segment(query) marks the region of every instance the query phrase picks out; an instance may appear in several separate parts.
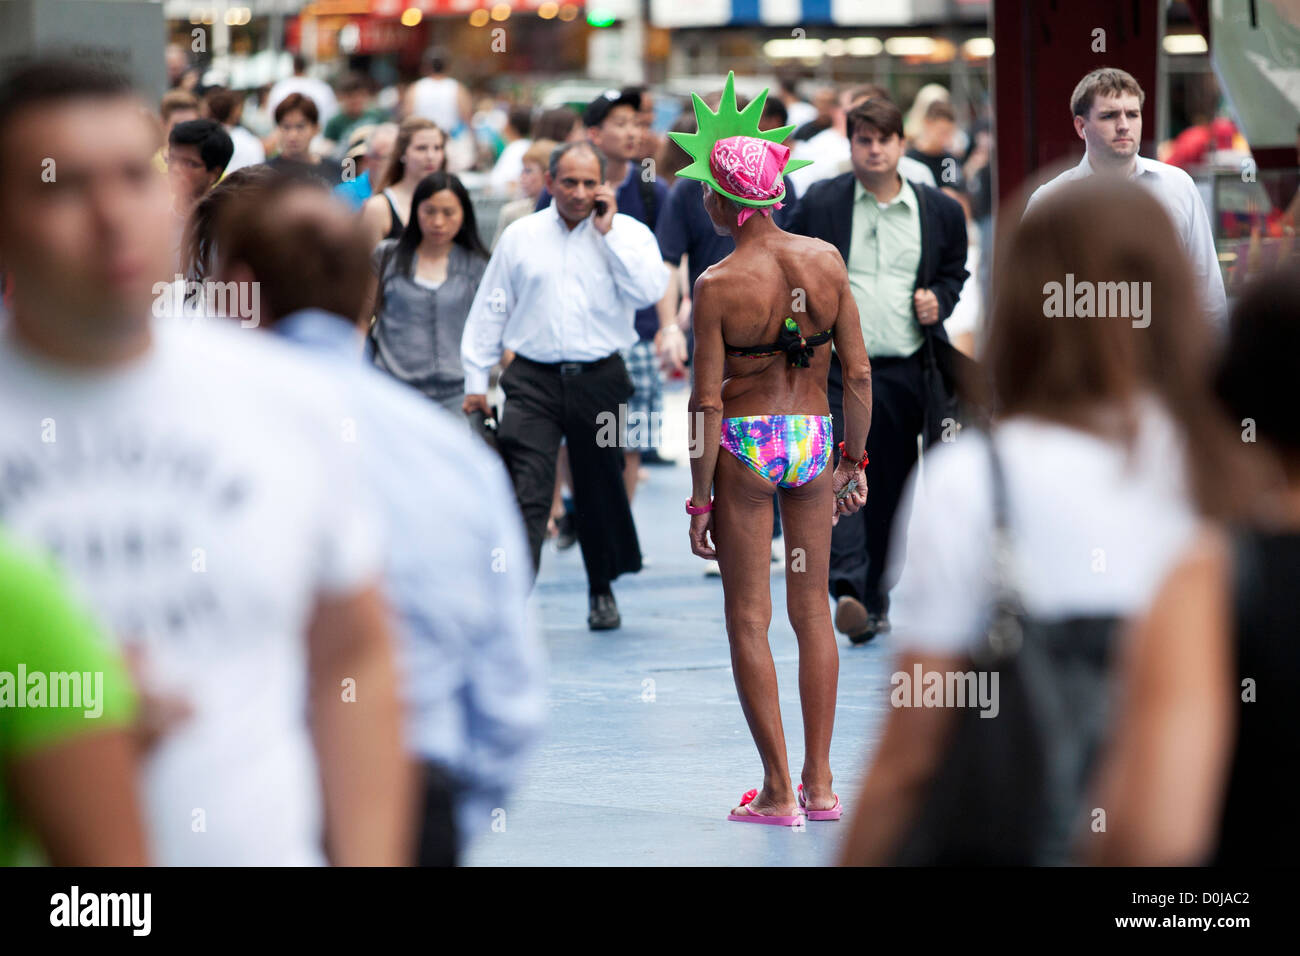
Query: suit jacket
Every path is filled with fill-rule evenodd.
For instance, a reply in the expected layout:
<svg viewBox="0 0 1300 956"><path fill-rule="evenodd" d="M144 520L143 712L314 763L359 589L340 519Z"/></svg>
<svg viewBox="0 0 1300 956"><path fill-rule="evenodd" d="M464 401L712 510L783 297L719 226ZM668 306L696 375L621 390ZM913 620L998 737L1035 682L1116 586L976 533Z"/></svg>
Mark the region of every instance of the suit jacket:
<svg viewBox="0 0 1300 956"><path fill-rule="evenodd" d="M967 234L964 214L960 204L937 189L909 181L918 198L921 239L921 257L914 288L931 290L939 302L939 321L921 329L927 334L948 342L943 322L952 312L967 276ZM855 179L852 172L814 183L797 203L787 228L791 232L821 239L835 245L847 265L849 258Z"/></svg>

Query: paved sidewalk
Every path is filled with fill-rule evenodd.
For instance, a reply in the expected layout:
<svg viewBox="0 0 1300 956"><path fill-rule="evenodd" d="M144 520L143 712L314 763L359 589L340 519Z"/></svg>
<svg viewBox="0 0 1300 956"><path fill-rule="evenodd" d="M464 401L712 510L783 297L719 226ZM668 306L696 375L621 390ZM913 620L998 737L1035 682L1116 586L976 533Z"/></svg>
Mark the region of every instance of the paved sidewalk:
<svg viewBox="0 0 1300 956"><path fill-rule="evenodd" d="M590 632L586 626L586 586L578 547L559 553L548 543L533 602L550 656L550 711L547 731L506 811L504 832L485 832L466 857L468 865L816 865L832 861L847 822L809 823L802 830L727 822L726 816L743 792L761 783L761 767L735 693L723 620L721 581L703 576L704 562L689 552L682 502L691 488L685 437L665 452L678 459L675 467L652 467L633 505L642 546L651 566L614 584L624 624L617 632ZM831 754L836 788L849 812L888 703L889 638L857 649L839 635L841 655L837 718ZM797 785L804 750L797 687L797 643L786 616L784 572L772 574L773 616L770 639L776 665L793 785ZM686 392L665 395L666 415L685 418Z"/></svg>

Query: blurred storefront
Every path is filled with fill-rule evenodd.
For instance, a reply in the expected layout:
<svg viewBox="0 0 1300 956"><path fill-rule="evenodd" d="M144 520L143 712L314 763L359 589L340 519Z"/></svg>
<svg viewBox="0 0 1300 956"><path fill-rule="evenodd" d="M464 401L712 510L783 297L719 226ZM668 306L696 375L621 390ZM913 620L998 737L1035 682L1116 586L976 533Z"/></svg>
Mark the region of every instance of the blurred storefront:
<svg viewBox="0 0 1300 956"><path fill-rule="evenodd" d="M587 21L592 18L585 4L548 0L246 0L166 0L170 42L189 48L196 59L237 87L257 86L287 74L292 53L302 53L318 72L333 74L344 68L367 70L381 85L416 75L423 50L435 45L446 50L458 76L469 83L511 77L586 76L591 33L602 32ZM594 11L600 26L614 25L603 10ZM639 10L638 0L612 0L616 4Z"/></svg>
<svg viewBox="0 0 1300 956"><path fill-rule="evenodd" d="M901 103L909 103L921 86L938 82L950 90L956 103L981 104L987 93L992 42L988 35L988 0L648 0L651 28L672 31L671 53L656 80L697 75L718 75L734 69L738 74L769 76L774 72L797 76L808 84L870 82L886 86Z"/></svg>

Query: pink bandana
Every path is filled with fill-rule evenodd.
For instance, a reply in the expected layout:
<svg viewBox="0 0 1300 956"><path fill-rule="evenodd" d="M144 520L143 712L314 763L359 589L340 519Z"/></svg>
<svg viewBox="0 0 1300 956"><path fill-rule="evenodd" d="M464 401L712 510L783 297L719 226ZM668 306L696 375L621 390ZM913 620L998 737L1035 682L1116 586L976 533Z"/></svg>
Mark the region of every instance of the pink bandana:
<svg viewBox="0 0 1300 956"><path fill-rule="evenodd" d="M710 169L719 185L735 196L751 200L769 200L781 195L785 187L781 174L791 151L787 146L750 136L733 136L716 141L710 155ZM773 209L782 208L782 202L762 207L748 207L738 215L737 223L742 226L756 211L770 217Z"/></svg>

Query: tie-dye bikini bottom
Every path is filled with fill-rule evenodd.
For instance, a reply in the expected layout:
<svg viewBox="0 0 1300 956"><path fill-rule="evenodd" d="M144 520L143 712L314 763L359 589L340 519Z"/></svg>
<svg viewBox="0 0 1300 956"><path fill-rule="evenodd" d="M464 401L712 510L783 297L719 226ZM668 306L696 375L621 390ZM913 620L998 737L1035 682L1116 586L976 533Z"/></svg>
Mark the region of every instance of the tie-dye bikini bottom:
<svg viewBox="0 0 1300 956"><path fill-rule="evenodd" d="M820 474L829 461L833 442L832 419L828 416L794 415L775 415L729 418L722 421L721 446L768 480L783 487L797 487L813 480Z"/></svg>

